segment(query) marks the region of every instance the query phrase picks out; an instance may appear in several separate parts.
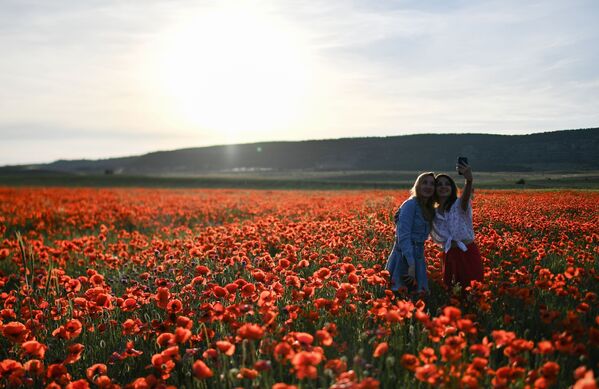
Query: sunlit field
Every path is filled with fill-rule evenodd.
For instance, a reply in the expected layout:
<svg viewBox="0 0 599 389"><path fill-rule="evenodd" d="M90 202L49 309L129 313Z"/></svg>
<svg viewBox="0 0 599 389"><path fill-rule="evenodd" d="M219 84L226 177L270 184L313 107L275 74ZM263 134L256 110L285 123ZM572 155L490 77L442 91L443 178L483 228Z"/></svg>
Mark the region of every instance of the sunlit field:
<svg viewBox="0 0 599 389"><path fill-rule="evenodd" d="M485 282L462 291L442 288L440 250L429 241L426 246L431 294L420 300L396 297L388 289L388 273L383 269L394 240L393 212L409 194L405 191L314 191L10 188L0 188L0 386L134 388L190 387L207 388L393 388L397 387L496 388L593 388L599 368L599 191L477 191L474 201L474 226L485 267Z"/></svg>

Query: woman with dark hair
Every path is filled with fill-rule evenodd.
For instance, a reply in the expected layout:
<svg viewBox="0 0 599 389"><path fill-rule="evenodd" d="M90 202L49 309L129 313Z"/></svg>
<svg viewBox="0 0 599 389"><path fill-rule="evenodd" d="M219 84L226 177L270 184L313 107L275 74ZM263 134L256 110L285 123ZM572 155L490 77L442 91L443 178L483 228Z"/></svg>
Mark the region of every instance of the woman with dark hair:
<svg viewBox="0 0 599 389"><path fill-rule="evenodd" d="M412 196L404 202L395 214L396 237L393 249L387 261L386 268L390 273L391 283L391 288L394 292L398 292L400 288L405 288L410 292L428 292L428 282L426 264L424 257L424 241L428 238L434 213L433 197L435 192L434 181L434 173L428 172L418 176L410 192Z"/></svg>
<svg viewBox="0 0 599 389"><path fill-rule="evenodd" d="M438 174L435 178L435 196L436 208L431 235L434 241L442 246L444 250L443 273L444 284L449 288L458 283L464 288L469 287L472 281L483 281L483 268L481 255L474 241L471 200L473 189L473 177L471 168L466 162L460 162L457 166L457 170L465 179L465 184L461 196L458 198L458 190L454 180L446 174Z"/></svg>

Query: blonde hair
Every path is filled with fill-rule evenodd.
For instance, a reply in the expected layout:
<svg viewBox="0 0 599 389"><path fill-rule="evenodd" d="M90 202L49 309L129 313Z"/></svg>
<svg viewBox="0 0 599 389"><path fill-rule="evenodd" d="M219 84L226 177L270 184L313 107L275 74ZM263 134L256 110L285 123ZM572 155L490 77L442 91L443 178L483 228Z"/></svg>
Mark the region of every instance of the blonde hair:
<svg viewBox="0 0 599 389"><path fill-rule="evenodd" d="M428 176L432 177L433 181L435 180L435 176L434 172L426 172L419 175L416 180L413 186L410 190L411 197L417 199L423 213L424 218L428 221L431 222L434 216L434 195L426 199L421 196L419 192L420 187L424 178Z"/></svg>

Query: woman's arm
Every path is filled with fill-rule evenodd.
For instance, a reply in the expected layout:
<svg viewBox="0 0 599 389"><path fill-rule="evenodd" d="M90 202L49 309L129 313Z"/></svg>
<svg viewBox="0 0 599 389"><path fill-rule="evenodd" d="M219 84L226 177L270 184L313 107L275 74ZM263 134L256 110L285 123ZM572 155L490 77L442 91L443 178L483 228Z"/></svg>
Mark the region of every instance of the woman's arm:
<svg viewBox="0 0 599 389"><path fill-rule="evenodd" d="M458 166L458 171L464 176L465 180L465 185L463 189L462 194L460 198L460 206L465 213L468 209L469 203L472 196L473 186L473 177L471 167L467 164L463 163Z"/></svg>
<svg viewBox="0 0 599 389"><path fill-rule="evenodd" d="M410 199L402 204L400 211L399 218L396 227L397 242L401 250L402 254L407 260L409 266L413 267L415 262L414 259L411 236L413 223L417 204L415 199Z"/></svg>

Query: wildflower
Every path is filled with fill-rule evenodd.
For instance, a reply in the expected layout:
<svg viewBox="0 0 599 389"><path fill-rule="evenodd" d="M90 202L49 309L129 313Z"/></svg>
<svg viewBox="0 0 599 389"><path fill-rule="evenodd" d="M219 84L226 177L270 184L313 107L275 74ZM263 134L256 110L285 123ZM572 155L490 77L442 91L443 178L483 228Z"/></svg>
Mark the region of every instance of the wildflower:
<svg viewBox="0 0 599 389"><path fill-rule="evenodd" d="M157 344L161 347L171 346L175 344L176 344L175 335L171 333L167 332L164 332L159 335L156 341Z"/></svg>
<svg viewBox="0 0 599 389"><path fill-rule="evenodd" d="M196 360L194 363L192 368L193 374L196 378L201 379L209 378L213 376L213 373L211 369L201 360Z"/></svg>
<svg viewBox="0 0 599 389"><path fill-rule="evenodd" d="M301 332L297 332L299 333L295 333L294 335L297 341L299 341L301 344L310 345L312 344L314 339L312 335L307 333Z"/></svg>
<svg viewBox="0 0 599 389"><path fill-rule="evenodd" d="M183 307L182 302L178 299L173 299L168 302L166 308L167 312L173 314L177 313L181 311Z"/></svg>
<svg viewBox="0 0 599 389"><path fill-rule="evenodd" d="M223 353L228 356L232 356L235 352L235 345L227 341L217 341L216 344L217 348Z"/></svg>
<svg viewBox="0 0 599 389"><path fill-rule="evenodd" d="M45 353L48 347L45 345L35 340L33 340L22 343L21 346L25 354L34 358L44 359Z"/></svg>
<svg viewBox="0 0 599 389"><path fill-rule="evenodd" d="M541 374L547 379L550 380L554 380L556 379L560 369L560 365L554 362L550 361L544 364L540 369Z"/></svg>
<svg viewBox="0 0 599 389"><path fill-rule="evenodd" d="M107 373L107 367L105 364L97 363L86 369L86 376L90 381L94 382L97 377L99 376L106 375Z"/></svg>
<svg viewBox="0 0 599 389"><path fill-rule="evenodd" d="M258 371L254 369L242 368L241 368L237 376L238 379L250 379L250 380L254 379L259 375Z"/></svg>
<svg viewBox="0 0 599 389"><path fill-rule="evenodd" d="M275 383L272 387L271 389L297 389L297 386L293 385L289 385L284 383Z"/></svg>
<svg viewBox="0 0 599 389"><path fill-rule="evenodd" d="M317 375L317 370L315 366L319 364L322 360L322 355L317 352L302 351L296 354L295 354L292 360L292 363L294 367L297 378L301 379L305 378L316 379Z"/></svg>
<svg viewBox="0 0 599 389"><path fill-rule="evenodd" d="M27 337L29 333L29 331L25 325L19 322L10 322L7 324L2 326L2 335L12 342L15 343L23 343Z"/></svg>
<svg viewBox="0 0 599 389"><path fill-rule="evenodd" d="M158 307L164 309L166 309L167 306L171 295L169 289L165 287L159 287L155 296L155 300Z"/></svg>
<svg viewBox="0 0 599 389"><path fill-rule="evenodd" d="M76 319L71 319L73 320L68 321L65 325L61 326L53 331L52 334L53 336L68 340L74 339L80 335L82 331L82 325L80 321Z"/></svg>
<svg viewBox="0 0 599 389"><path fill-rule="evenodd" d="M434 349L430 347L426 347L421 350L420 349L419 356L421 361L425 364L430 364L436 362L437 358L436 354Z"/></svg>
<svg viewBox="0 0 599 389"><path fill-rule="evenodd" d="M68 348L68 352L69 352L66 358L63 363L68 364L73 363L79 360L84 349L84 345L79 343L75 343L75 344L69 346Z"/></svg>
<svg viewBox="0 0 599 389"><path fill-rule="evenodd" d="M431 364L426 364L415 368L415 375L418 380L428 383L430 385L436 385L437 382L441 375L441 373L435 365Z"/></svg>
<svg viewBox="0 0 599 389"><path fill-rule="evenodd" d="M317 330L316 332L316 336L320 343L325 346L329 346L333 344L333 338L330 333L326 330L322 329L324 330Z"/></svg>
<svg viewBox="0 0 599 389"><path fill-rule="evenodd" d="M373 357L378 358L387 353L389 347L387 342L380 342L382 343L378 344L373 353Z"/></svg>
<svg viewBox="0 0 599 389"><path fill-rule="evenodd" d="M261 326L254 324L245 324L237 330L237 334L240 338L245 339L259 340L264 335L264 330Z"/></svg>
<svg viewBox="0 0 599 389"><path fill-rule="evenodd" d="M419 360L416 356L411 354L406 353L402 355L400 362L403 367L410 371L415 371L416 369L420 364Z"/></svg>

